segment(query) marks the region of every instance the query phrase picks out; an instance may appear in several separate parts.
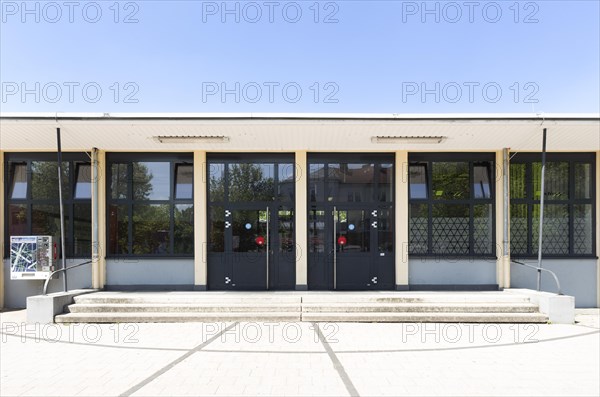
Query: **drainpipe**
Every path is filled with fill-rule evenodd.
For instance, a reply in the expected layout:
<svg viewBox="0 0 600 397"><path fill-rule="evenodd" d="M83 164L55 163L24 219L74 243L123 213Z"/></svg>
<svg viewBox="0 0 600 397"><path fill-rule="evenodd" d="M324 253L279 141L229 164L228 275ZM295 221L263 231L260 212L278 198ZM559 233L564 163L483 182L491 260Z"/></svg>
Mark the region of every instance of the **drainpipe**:
<svg viewBox="0 0 600 397"><path fill-rule="evenodd" d="M537 288L539 292L541 289L541 280L542 272L541 274L542 262L542 246L543 232L544 210L545 186L545 177L546 155L546 136L547 130L545 127L543 131L542 164L541 175L541 186L540 209L539 231L538 246L538 265Z"/></svg>
<svg viewBox="0 0 600 397"><path fill-rule="evenodd" d="M61 252L62 265L63 273L63 291L66 292L67 290L67 277L65 255L66 255L65 248L64 220L63 198L62 185L62 158L61 139L61 135L60 128L56 128L57 136L57 149L58 165L57 164L58 175L59 206L60 226Z"/></svg>

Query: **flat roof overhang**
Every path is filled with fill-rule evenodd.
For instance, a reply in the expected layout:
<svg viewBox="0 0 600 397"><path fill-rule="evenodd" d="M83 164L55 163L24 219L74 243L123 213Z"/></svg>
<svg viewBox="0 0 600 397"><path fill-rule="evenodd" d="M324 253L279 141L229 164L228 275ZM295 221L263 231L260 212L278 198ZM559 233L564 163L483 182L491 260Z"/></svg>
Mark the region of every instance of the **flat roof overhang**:
<svg viewBox="0 0 600 397"><path fill-rule="evenodd" d="M94 147L109 151L191 151L196 150L219 151L293 151L297 150L318 151L383 152L399 150L424 151L492 151L507 147L514 151L541 151L541 133L543 128L548 128L548 151L600 151L600 114L414 114L272 113L1 113L0 118L0 150L13 151L56 151L56 128L61 127L63 151L89 150ZM159 136L227 137L222 141L216 140L188 142L173 140L160 142ZM377 140L373 137L444 137L442 141L430 140Z"/></svg>

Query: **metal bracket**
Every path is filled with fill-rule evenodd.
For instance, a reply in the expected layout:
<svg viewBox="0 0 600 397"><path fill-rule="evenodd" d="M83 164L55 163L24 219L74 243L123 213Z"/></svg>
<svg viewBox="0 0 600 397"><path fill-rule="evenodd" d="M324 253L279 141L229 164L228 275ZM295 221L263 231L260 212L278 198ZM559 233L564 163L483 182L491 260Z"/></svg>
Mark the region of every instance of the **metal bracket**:
<svg viewBox="0 0 600 397"><path fill-rule="evenodd" d="M378 216L378 212L377 210L373 210L371 213L371 214L373 217L377 217Z"/></svg>
<svg viewBox="0 0 600 397"><path fill-rule="evenodd" d="M375 221L371 223L371 225L373 228L377 228L377 221Z"/></svg>
<svg viewBox="0 0 600 397"><path fill-rule="evenodd" d="M227 217L231 216L231 211L227 210L225 210L225 217Z"/></svg>
<svg viewBox="0 0 600 397"><path fill-rule="evenodd" d="M228 221L226 221L225 224L225 228L229 228L231 225L232 224Z"/></svg>

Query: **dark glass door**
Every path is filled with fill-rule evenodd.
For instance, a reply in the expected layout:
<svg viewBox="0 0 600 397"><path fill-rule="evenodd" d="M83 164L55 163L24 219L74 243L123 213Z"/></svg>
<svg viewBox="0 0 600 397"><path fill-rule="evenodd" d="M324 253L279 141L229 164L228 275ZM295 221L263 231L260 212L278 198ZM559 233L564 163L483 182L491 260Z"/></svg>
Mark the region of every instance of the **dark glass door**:
<svg viewBox="0 0 600 397"><path fill-rule="evenodd" d="M309 288L320 290L371 290L394 289L394 257L392 208L380 208L349 206L329 206L322 209L316 208L309 211Z"/></svg>
<svg viewBox="0 0 600 397"><path fill-rule="evenodd" d="M215 154L208 157L207 178L209 187L208 194L208 289L254 290L295 289L295 269L294 196L295 176L293 156L286 154L279 155L259 154Z"/></svg>
<svg viewBox="0 0 600 397"><path fill-rule="evenodd" d="M351 154L309 154L308 185L309 202L308 215L308 288L316 290L376 290L393 289L395 285L393 215L393 157L388 155L368 154Z"/></svg>
<svg viewBox="0 0 600 397"><path fill-rule="evenodd" d="M210 271L209 276L209 284L212 289L259 290L293 289L295 281L295 267L294 215L293 210L283 207L278 208L251 206L240 208L213 208L210 233L212 240L223 240L222 247L211 247L209 254ZM214 213L222 211L222 215Z"/></svg>
<svg viewBox="0 0 600 397"><path fill-rule="evenodd" d="M232 220L226 222L226 251L230 259L231 265L227 272L228 276L225 280L225 284L232 288L243 289L268 289L267 283L270 245L270 219L269 208L256 208L252 209L236 209L226 210L226 216Z"/></svg>

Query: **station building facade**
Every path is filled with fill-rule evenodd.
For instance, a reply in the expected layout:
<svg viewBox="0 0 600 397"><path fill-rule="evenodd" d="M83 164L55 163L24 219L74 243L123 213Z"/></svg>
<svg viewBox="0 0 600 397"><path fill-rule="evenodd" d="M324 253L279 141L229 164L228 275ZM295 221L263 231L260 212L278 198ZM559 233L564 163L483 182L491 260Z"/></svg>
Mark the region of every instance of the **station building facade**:
<svg viewBox="0 0 600 397"><path fill-rule="evenodd" d="M536 287L537 272L511 261L537 264L541 188L540 184L542 129L548 130L543 249L543 266L557 273L564 292L575 296L577 307L598 307L600 299L599 231L600 119L599 115L395 115L327 114L3 114L0 120L1 208L3 270L0 274L2 307L25 307L25 297L41 293L41 280L10 280L9 238L20 235L59 235L59 219L56 129L61 129L63 157L63 205L65 216L65 251L68 266L91 259L93 263L68 271L68 287L120 290L489 290ZM555 282L544 274L542 289L555 292ZM50 282L50 290L59 290L63 283L58 279Z"/></svg>

